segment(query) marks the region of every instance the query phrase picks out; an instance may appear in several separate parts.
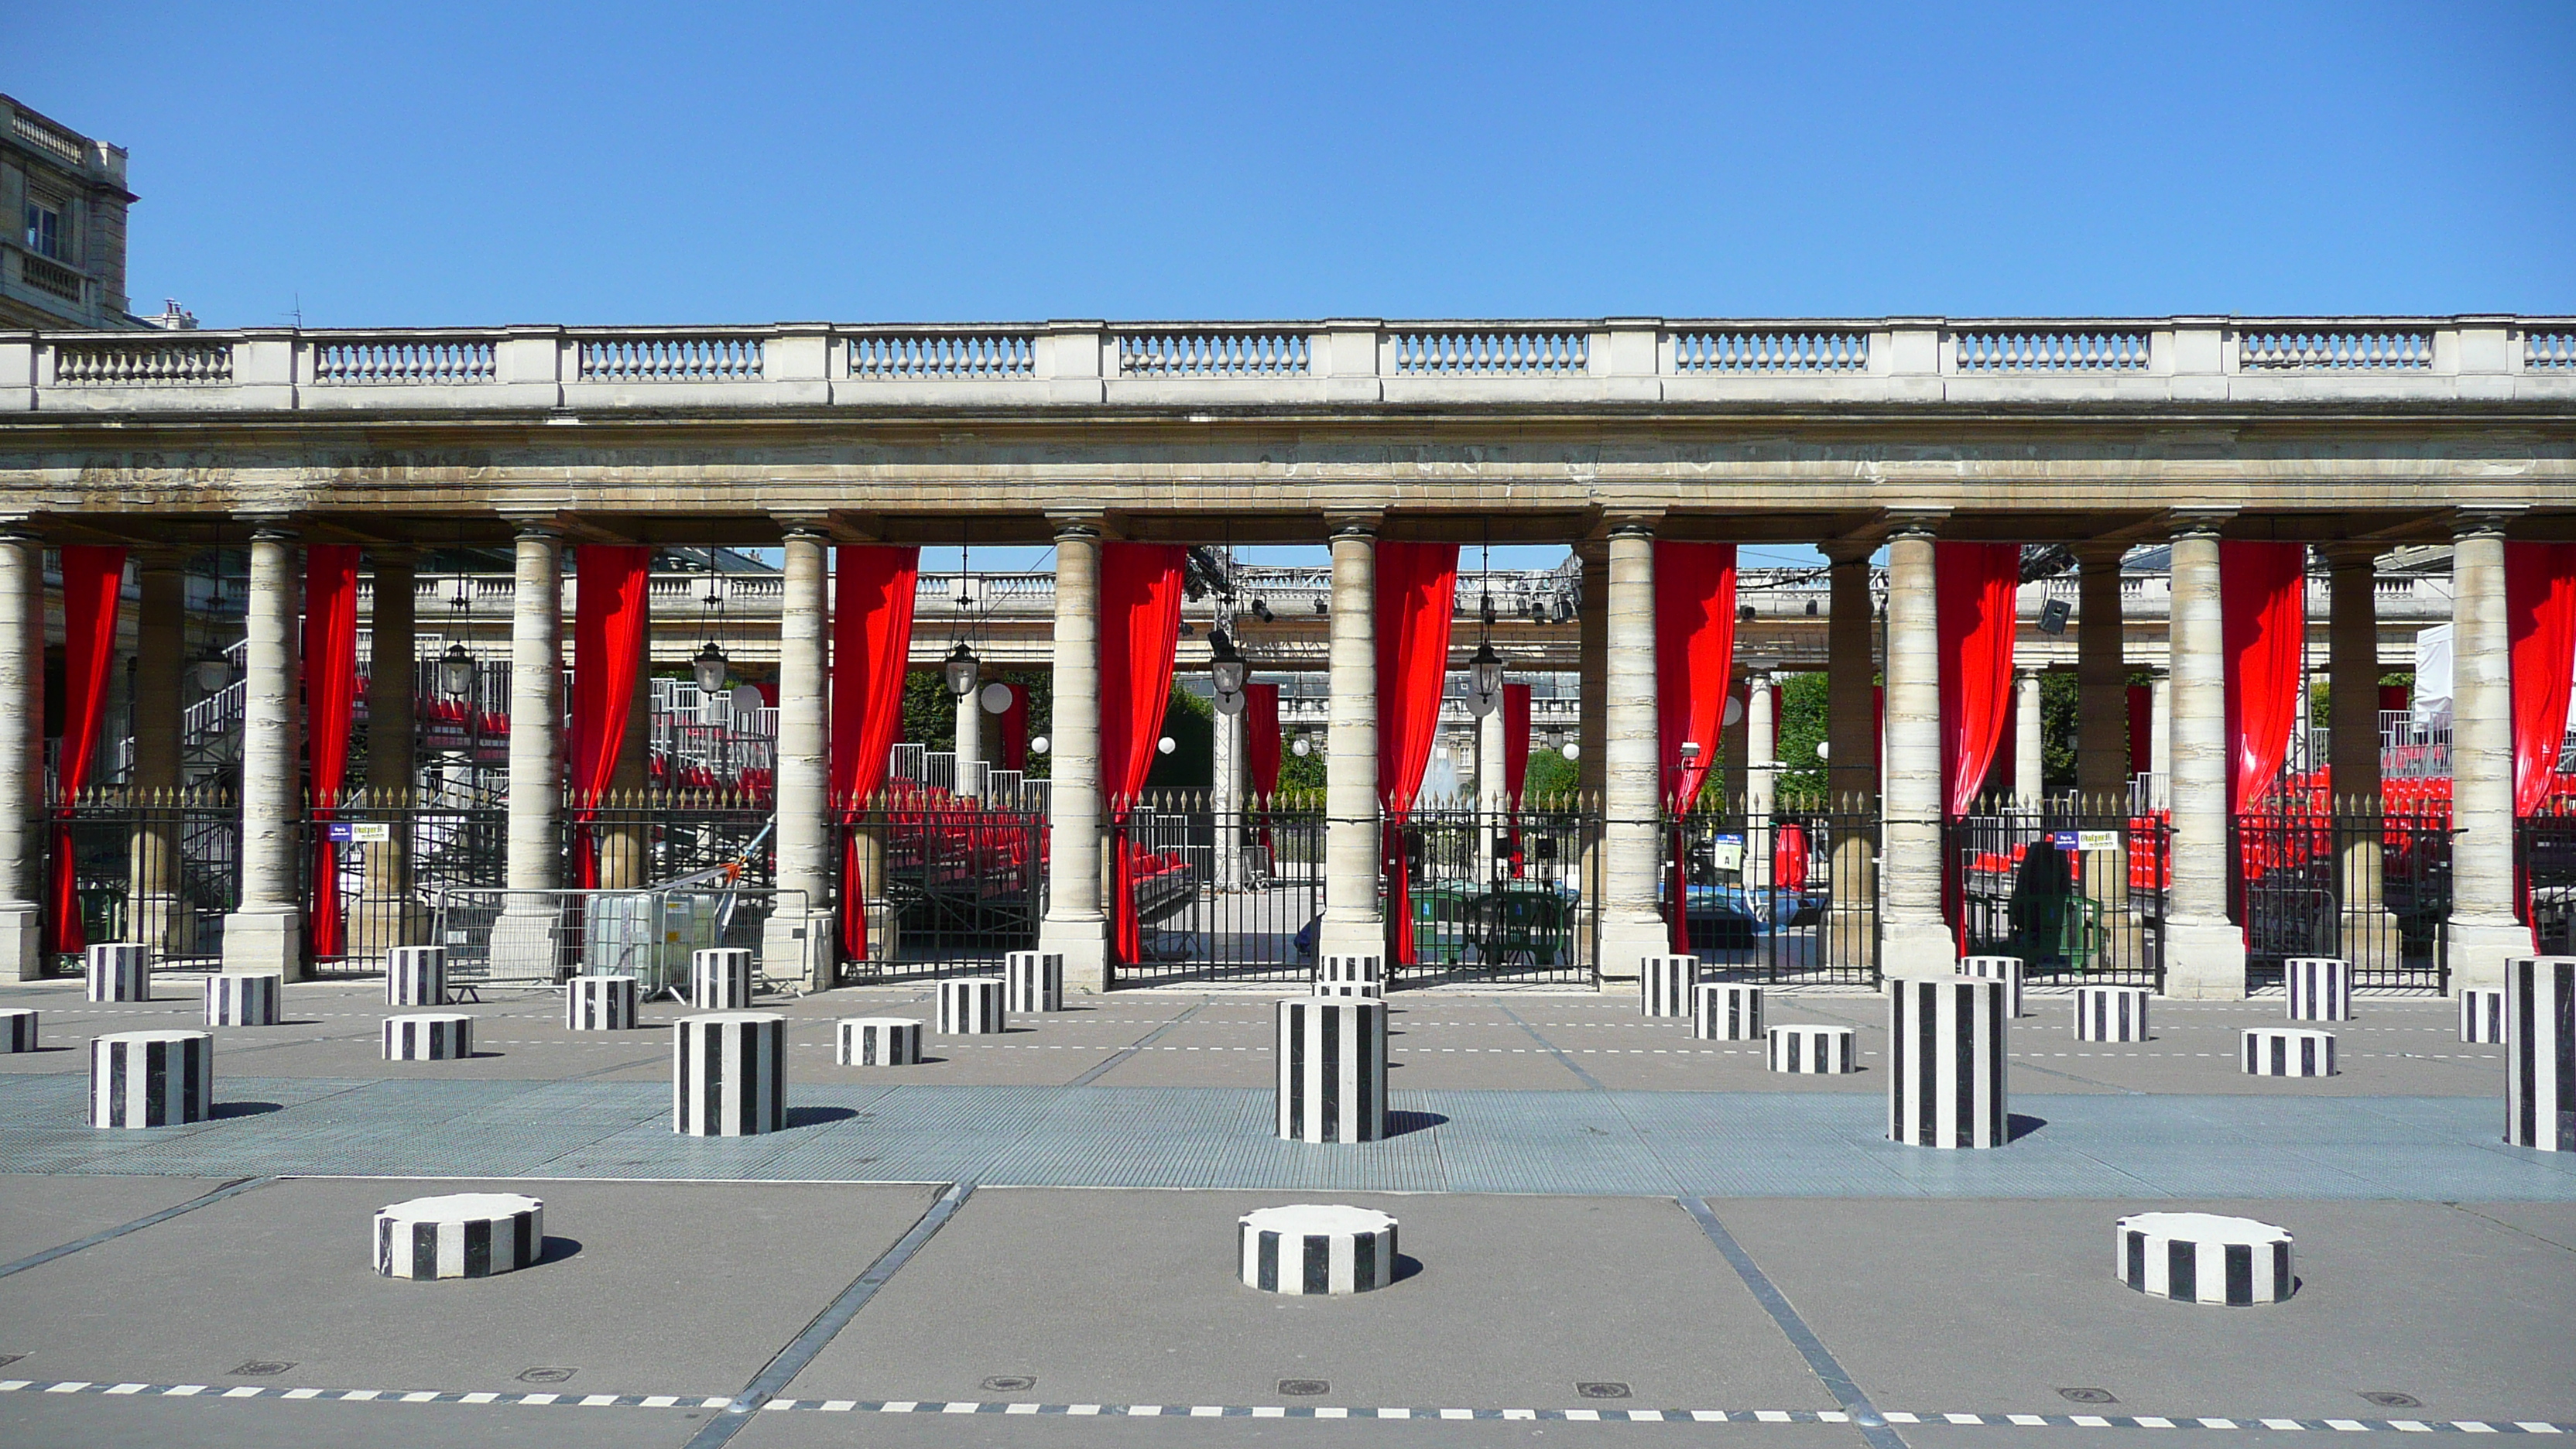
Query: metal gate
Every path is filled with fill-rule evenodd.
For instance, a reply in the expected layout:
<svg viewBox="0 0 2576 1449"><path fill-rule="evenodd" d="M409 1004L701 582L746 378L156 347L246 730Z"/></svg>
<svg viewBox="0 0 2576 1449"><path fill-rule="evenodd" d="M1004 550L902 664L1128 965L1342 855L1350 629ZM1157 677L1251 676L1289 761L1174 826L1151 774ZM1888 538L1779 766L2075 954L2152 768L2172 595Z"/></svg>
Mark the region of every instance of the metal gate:
<svg viewBox="0 0 2576 1449"><path fill-rule="evenodd" d="M1008 951L1034 949L1044 912L1047 847L1046 817L1039 810L998 808L967 797L925 792L882 801L839 826L839 860L857 859L869 910L869 960L846 962L840 970L844 981L885 980L997 969Z"/></svg>
<svg viewBox="0 0 2576 1449"><path fill-rule="evenodd" d="M1203 793L1161 792L1145 797L1107 836L1113 864L1124 853L1137 922L1139 950L1112 967L1120 984L1188 982L1303 982L1311 975L1323 901L1324 816L1319 801L1301 797L1218 812Z"/></svg>
<svg viewBox="0 0 2576 1449"><path fill-rule="evenodd" d="M1689 950L1727 979L1781 984L1870 986L1878 980L1878 936L1871 880L1878 821L1875 812L1856 807L1836 812L1820 802L1790 802L1764 815L1749 815L1740 800L1730 807L1696 811L1667 823L1659 897L1667 923L1673 908L1674 859L1679 855ZM1848 885L1847 900L1836 889Z"/></svg>
<svg viewBox="0 0 2576 1449"><path fill-rule="evenodd" d="M74 893L87 942L131 941L152 945L155 968L208 970L220 964L225 918L240 902L240 819L237 799L218 789L146 789L119 786L88 789L73 804L53 803L51 824L70 833ZM48 966L57 973L77 974L82 968L76 954L59 952Z"/></svg>
<svg viewBox="0 0 2576 1449"><path fill-rule="evenodd" d="M2025 963L2025 978L2034 983L2161 986L2164 959L2170 828L2159 815L2132 815L2118 802L2065 798L2029 808L1980 813L1945 822L1943 829L1947 895L1967 953L2017 956Z"/></svg>
<svg viewBox="0 0 2576 1449"><path fill-rule="evenodd" d="M1393 973L1397 985L1504 983L1591 985L1599 947L1596 894L1583 889L1587 861L1595 860L1601 831L1598 814L1571 808L1493 812L1464 807L1416 807L1393 824L1398 846L1381 897L1392 901L1395 865L1401 863L1413 938L1413 958Z"/></svg>
<svg viewBox="0 0 2576 1449"><path fill-rule="evenodd" d="M2257 810L2234 821L2230 836L2237 868L2231 878L2232 903L2246 932L2249 989L2278 984L2286 957L2331 956L2351 961L2355 986L2445 990L2448 922L2451 909L2451 816L2446 800L2386 801L2376 810L2357 800L2332 806L2278 789Z"/></svg>

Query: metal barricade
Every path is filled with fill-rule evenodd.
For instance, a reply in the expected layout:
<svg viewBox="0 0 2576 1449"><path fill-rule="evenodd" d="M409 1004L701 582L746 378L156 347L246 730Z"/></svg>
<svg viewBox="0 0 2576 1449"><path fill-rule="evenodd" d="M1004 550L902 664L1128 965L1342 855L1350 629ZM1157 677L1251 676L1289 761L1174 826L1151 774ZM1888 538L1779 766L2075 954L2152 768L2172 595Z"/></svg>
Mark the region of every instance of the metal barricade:
<svg viewBox="0 0 2576 1449"><path fill-rule="evenodd" d="M446 948L449 980L479 987L545 988L575 974L632 974L644 994L685 993L692 952L730 946L761 954L769 918L781 911L803 915L802 891L730 886L719 878L678 881L641 889L524 891L494 888L449 888L436 895L436 941ZM763 977L774 989L801 989L801 977L770 978Z"/></svg>

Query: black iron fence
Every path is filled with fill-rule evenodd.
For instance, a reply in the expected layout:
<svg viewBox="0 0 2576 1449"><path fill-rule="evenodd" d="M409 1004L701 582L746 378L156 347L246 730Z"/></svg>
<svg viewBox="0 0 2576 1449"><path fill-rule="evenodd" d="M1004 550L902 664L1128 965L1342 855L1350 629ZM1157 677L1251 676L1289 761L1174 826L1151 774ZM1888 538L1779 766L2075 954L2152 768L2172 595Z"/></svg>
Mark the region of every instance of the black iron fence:
<svg viewBox="0 0 2576 1449"><path fill-rule="evenodd" d="M1667 924L1675 905L1675 861L1680 862L1680 897L1690 950L1725 979L1782 984L1873 985L1878 974L1878 938L1873 876L1878 817L1862 800L1789 799L1758 815L1740 798L1667 819L1659 898Z"/></svg>
<svg viewBox="0 0 2576 1449"><path fill-rule="evenodd" d="M1319 799L1303 796L1263 800L1219 812L1204 792L1163 791L1147 795L1107 832L1111 891L1118 889L1115 863L1123 857L1137 924L1137 947L1114 962L1118 983L1303 981L1311 974L1324 897L1324 816Z"/></svg>
<svg viewBox="0 0 2576 1449"><path fill-rule="evenodd" d="M2284 959L2305 956L2339 957L2352 963L2355 986L2441 990L2447 986L2447 922L2451 909L2451 815L2446 801L2319 800L2302 792L2281 790L2235 822L2230 837L2238 869L2231 881L2232 909L2245 930L2250 989L2279 984Z"/></svg>
<svg viewBox="0 0 2576 1449"><path fill-rule="evenodd" d="M2170 827L2161 816L2131 814L2123 800L2090 801L2070 797L1973 814L1944 822L1945 900L1969 954L2015 955L2025 962L2025 979L2035 983L2161 986L2169 889Z"/></svg>
<svg viewBox="0 0 2576 1449"><path fill-rule="evenodd" d="M2561 796L2544 801L2537 814L2517 821L2516 866L2525 906L2541 954L2560 955L2576 954L2576 798Z"/></svg>
<svg viewBox="0 0 2576 1449"><path fill-rule="evenodd" d="M498 805L468 803L409 791L365 790L332 809L311 809L306 820L303 859L307 900L317 900L315 875L327 868L319 844L331 843L342 927L336 944L309 928L304 939L315 970L324 976L381 972L386 954L396 946L434 944L435 903L443 889L500 886L506 871L507 812Z"/></svg>
<svg viewBox="0 0 2576 1449"><path fill-rule="evenodd" d="M53 830L68 827L74 896L87 942L135 941L153 945L156 967L209 970L220 962L225 918L240 902L240 820L237 799L224 790L105 787L83 791L77 800L52 802L46 826L49 853ZM82 970L76 954L59 952L49 964L59 974Z"/></svg>
<svg viewBox="0 0 2576 1449"><path fill-rule="evenodd" d="M1584 888L1587 863L1597 861L1601 815L1568 801L1535 803L1518 810L1490 811L1467 806L1417 806L1390 826L1396 846L1381 894L1393 923L1394 868L1401 866L1412 929L1412 960L1394 972L1394 984L1517 983L1591 984L1598 953L1598 893Z"/></svg>
<svg viewBox="0 0 2576 1449"><path fill-rule="evenodd" d="M1047 850L1046 817L1038 810L998 808L970 798L925 792L907 797L887 797L840 825L836 849L845 863L855 855L868 905L868 958L843 962L840 977L847 982L994 970L1008 951L1034 949L1044 912Z"/></svg>

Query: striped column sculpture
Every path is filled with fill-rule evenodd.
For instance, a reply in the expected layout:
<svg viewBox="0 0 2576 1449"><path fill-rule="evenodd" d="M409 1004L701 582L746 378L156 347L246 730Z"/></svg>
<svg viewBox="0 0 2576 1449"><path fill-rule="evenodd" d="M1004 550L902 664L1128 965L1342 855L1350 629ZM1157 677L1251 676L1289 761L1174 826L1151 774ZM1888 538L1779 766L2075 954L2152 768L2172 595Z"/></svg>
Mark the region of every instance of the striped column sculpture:
<svg viewBox="0 0 2576 1449"><path fill-rule="evenodd" d="M438 1006L446 1004L445 967L445 948L437 946L402 946L391 948L387 958L387 1003L393 1006Z"/></svg>
<svg viewBox="0 0 2576 1449"><path fill-rule="evenodd" d="M1708 1040L1747 1041L1764 1039L1762 986L1736 983L1702 983L1693 989L1693 1030L1695 1038Z"/></svg>
<svg viewBox="0 0 2576 1449"><path fill-rule="evenodd" d="M2459 1040L2464 1043L2501 1044L2506 1041L2505 989L2499 988L2464 988L2459 995Z"/></svg>
<svg viewBox="0 0 2576 1449"><path fill-rule="evenodd" d="M921 1057L921 1022L902 1018L850 1018L838 1022L837 1062L846 1066L905 1066L918 1064Z"/></svg>
<svg viewBox="0 0 2576 1449"><path fill-rule="evenodd" d="M1239 1272L1245 1285L1267 1292L1295 1295L1348 1295L1376 1290L1392 1283L1397 1259L1397 1220L1384 1213L1352 1206L1302 1204L1255 1210L1239 1218Z"/></svg>
<svg viewBox="0 0 2576 1449"><path fill-rule="evenodd" d="M39 1012L31 1008L0 1009L0 1054L33 1053L39 1048Z"/></svg>
<svg viewBox="0 0 2576 1449"><path fill-rule="evenodd" d="M1697 985L1700 961L1693 955L1649 955L1640 958L1640 999L1642 1015L1649 1017L1674 1018L1689 1016L1693 1009L1692 989Z"/></svg>
<svg viewBox="0 0 2576 1449"><path fill-rule="evenodd" d="M1007 953L1005 967L1005 1009L1011 1015L1061 1012L1063 1008L1063 985L1064 959L1060 952L1014 951Z"/></svg>
<svg viewBox="0 0 2576 1449"><path fill-rule="evenodd" d="M461 1193L421 1198L386 1206L373 1217L374 1263L379 1275L411 1279L450 1279L486 1277L527 1267L539 1258L544 1244L543 1205L540 1199L512 1193Z"/></svg>
<svg viewBox="0 0 2576 1449"><path fill-rule="evenodd" d="M2520 957L2506 962L2506 1143L2539 1150L2576 1152L2576 956Z"/></svg>
<svg viewBox="0 0 2576 1449"><path fill-rule="evenodd" d="M2006 1082L2009 982L2004 978L1912 979L1889 981L1890 1025L1889 1137L1898 1143L1920 1147L1984 1149L2006 1145L2010 1139Z"/></svg>
<svg viewBox="0 0 2576 1449"><path fill-rule="evenodd" d="M942 1035L1000 1034L1007 1029L1005 981L1000 977L949 978L938 982L936 1029Z"/></svg>
<svg viewBox="0 0 2576 1449"><path fill-rule="evenodd" d="M1276 1009L1276 1106L1278 1135L1284 1139L1316 1144L1376 1141L1385 1136L1387 1059L1387 1005L1382 999L1309 997L1279 1000Z"/></svg>
<svg viewBox="0 0 2576 1449"><path fill-rule="evenodd" d="M630 974L574 975L565 984L566 1028L572 1032L633 1030L638 1024L638 979Z"/></svg>
<svg viewBox="0 0 2576 1449"><path fill-rule="evenodd" d="M692 1136L746 1136L778 1131L785 1123L784 1086L784 1016L775 1013L721 1012L686 1016L674 1024L674 1131Z"/></svg>
<svg viewBox="0 0 2576 1449"><path fill-rule="evenodd" d="M207 1026L264 1027L280 1024L283 976L281 972L213 973L204 982L204 1011Z"/></svg>
<svg viewBox="0 0 2576 1449"><path fill-rule="evenodd" d="M2281 1228L2249 1219L2196 1212L2148 1212L2119 1219L2115 1225L2115 1276L2138 1292L2179 1302L2226 1306L2249 1306L2286 1301L2296 1288L2292 1234Z"/></svg>
<svg viewBox="0 0 2576 1449"><path fill-rule="evenodd" d="M1854 1070L1854 1031L1852 1027L1808 1024L1773 1025L1766 1030L1768 1065L1772 1072L1798 1074L1845 1074Z"/></svg>
<svg viewBox="0 0 2576 1449"><path fill-rule="evenodd" d="M753 995L753 952L744 948L711 948L692 952L689 1001L693 1009L700 1012L744 1011L751 1007Z"/></svg>
<svg viewBox="0 0 2576 1449"><path fill-rule="evenodd" d="M2008 984L2007 1005L2007 1016L2016 1019L2024 1013L2024 990L2025 964L2020 957L2001 955L1969 955L1958 961L1958 974L1973 978L2002 980Z"/></svg>
<svg viewBox="0 0 2576 1449"><path fill-rule="evenodd" d="M2351 965L2340 958L2292 958L2285 959L2283 967L2288 1020L2342 1021L2352 1019Z"/></svg>
<svg viewBox="0 0 2576 1449"><path fill-rule="evenodd" d="M1375 955L1325 955L1319 959L1315 974L1316 996L1382 997L1386 991L1382 958Z"/></svg>
<svg viewBox="0 0 2576 1449"><path fill-rule="evenodd" d="M206 1120L212 1112L214 1038L202 1030L155 1030L104 1034L92 1040L90 1062L91 1124L98 1128L139 1128L187 1124Z"/></svg>
<svg viewBox="0 0 2576 1449"><path fill-rule="evenodd" d="M2326 1031L2295 1028L2251 1028L2242 1031L2242 1069L2245 1074L2281 1077L2320 1077L2336 1075L2334 1035Z"/></svg>
<svg viewBox="0 0 2576 1449"><path fill-rule="evenodd" d="M100 943L87 946L84 956L87 978L87 999L94 1002L148 1001L152 999L151 978L151 951L148 945L125 943Z"/></svg>
<svg viewBox="0 0 2576 1449"><path fill-rule="evenodd" d="M412 1013L386 1017L382 1027L382 1054L387 1061L426 1061L463 1059L471 1056L471 1016L458 1013Z"/></svg>
<svg viewBox="0 0 2576 1449"><path fill-rule="evenodd" d="M2148 1040L2149 990L2139 987L2085 985L2076 987L2074 998L2074 1032L2076 1040L2092 1042L2127 1042Z"/></svg>

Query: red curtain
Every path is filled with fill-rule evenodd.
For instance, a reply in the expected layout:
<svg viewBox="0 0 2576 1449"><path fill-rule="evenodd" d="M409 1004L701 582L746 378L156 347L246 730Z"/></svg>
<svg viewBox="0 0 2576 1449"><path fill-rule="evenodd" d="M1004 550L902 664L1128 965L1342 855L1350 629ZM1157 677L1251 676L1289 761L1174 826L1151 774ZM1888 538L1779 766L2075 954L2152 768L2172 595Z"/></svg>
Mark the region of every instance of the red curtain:
<svg viewBox="0 0 2576 1449"><path fill-rule="evenodd" d="M2152 686L2132 684L2126 687L2126 702L2128 714L2128 773L2132 775L2147 772L2152 764L2153 731Z"/></svg>
<svg viewBox="0 0 2576 1449"><path fill-rule="evenodd" d="M854 824L883 787L892 745L901 728L902 700L914 611L918 549L911 546L869 545L837 548L830 682L830 763L832 787L845 827ZM845 848L840 895L844 954L854 962L868 959L866 892L855 831L844 829Z"/></svg>
<svg viewBox="0 0 2576 1449"><path fill-rule="evenodd" d="M1379 710L1379 787L1385 820L1383 858L1387 881L1386 922L1389 965L1416 962L1411 915L1404 821L1415 800L1431 754L1445 685L1452 622L1458 547L1455 543L1384 541L1375 550L1375 636Z"/></svg>
<svg viewBox="0 0 2576 1449"><path fill-rule="evenodd" d="M1023 685L1008 684L1010 703L1000 718L999 756L1001 769L1013 772L1025 771L1028 743L1029 693Z"/></svg>
<svg viewBox="0 0 2576 1449"><path fill-rule="evenodd" d="M1523 798L1531 739L1532 688L1527 684L1505 683L1502 703L1503 725L1503 757L1501 763L1506 794L1511 806L1517 810Z"/></svg>
<svg viewBox="0 0 2576 1449"><path fill-rule="evenodd" d="M1256 801L1267 802L1277 793L1281 764L1281 738L1278 717L1279 686L1274 683L1247 683L1245 687L1245 738L1250 790Z"/></svg>
<svg viewBox="0 0 2576 1449"><path fill-rule="evenodd" d="M2516 818L2532 815L2550 793L2565 732L2572 684L2576 684L2576 544L2507 543L2505 585L2511 676Z"/></svg>
<svg viewBox="0 0 2576 1449"><path fill-rule="evenodd" d="M104 711L106 679L113 656L126 552L123 547L63 546L59 551L63 590L65 645L63 732L56 764L57 813L52 846L52 877L47 922L51 953L80 953L87 944L77 896L71 816L95 758Z"/></svg>
<svg viewBox="0 0 2576 1449"><path fill-rule="evenodd" d="M2305 544L2222 541L2220 566L2228 788L2231 812L2241 815L2260 802L2275 784L2297 719L2305 636Z"/></svg>
<svg viewBox="0 0 2576 1449"><path fill-rule="evenodd" d="M1971 808L1994 761L2012 708L2015 601L2019 580L2020 548L2017 544L1939 542L1935 557L1944 812L1949 818L1965 815Z"/></svg>
<svg viewBox="0 0 2576 1449"><path fill-rule="evenodd" d="M344 914L339 891L341 843L333 839L331 825L342 793L357 691L357 596L361 549L354 546L308 546L303 649L304 682L315 832L309 917L310 951L316 959L346 955Z"/></svg>
<svg viewBox="0 0 2576 1449"><path fill-rule="evenodd" d="M1142 790L1156 755L1173 675L1182 597L1183 546L1131 543L1104 543L1100 568L1099 707L1101 780L1114 832L1113 929L1118 960L1132 964L1140 959L1143 947L1134 891L1142 862L1125 837L1124 817Z"/></svg>
<svg viewBox="0 0 2576 1449"><path fill-rule="evenodd" d="M1654 545L1655 651L1659 740L1659 795L1675 818L1687 812L1717 760L1724 710L1730 691L1736 608L1736 547L1732 544L1657 541ZM1671 950L1688 953L1685 835L1677 823L1671 834L1671 863L1666 912ZM1685 742L1699 747L1687 763L1682 763Z"/></svg>
<svg viewBox="0 0 2576 1449"><path fill-rule="evenodd" d="M596 842L590 826L617 767L646 646L649 569L654 551L647 547L584 544L576 550L576 607L569 761L575 823L575 876L578 889L597 889L599 882Z"/></svg>

